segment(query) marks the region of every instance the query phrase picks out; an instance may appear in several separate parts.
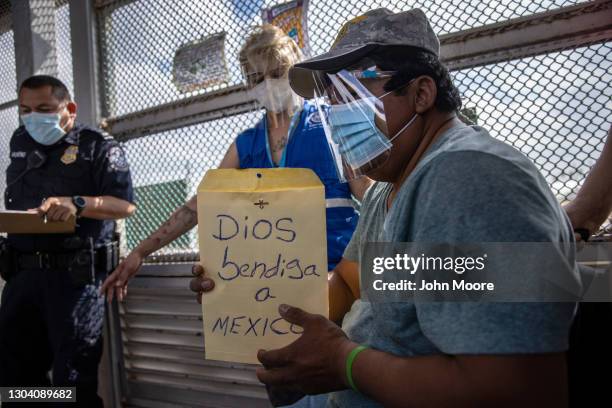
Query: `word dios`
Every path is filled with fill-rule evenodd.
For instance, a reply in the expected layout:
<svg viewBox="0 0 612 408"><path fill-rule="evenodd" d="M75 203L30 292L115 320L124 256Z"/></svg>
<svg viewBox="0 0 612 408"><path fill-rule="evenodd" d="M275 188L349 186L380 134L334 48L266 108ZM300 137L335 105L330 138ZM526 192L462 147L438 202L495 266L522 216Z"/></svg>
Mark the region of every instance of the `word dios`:
<svg viewBox="0 0 612 408"><path fill-rule="evenodd" d="M297 235L295 231L292 227L293 219L289 217L285 217L274 220L260 219L250 223L246 215L242 224L237 219L230 215L226 214L219 214L216 216L218 223L218 228L217 232L212 234L213 238L222 241L232 240L234 238L246 240L251 238L257 240L261 240L274 239L289 243L295 241Z"/></svg>

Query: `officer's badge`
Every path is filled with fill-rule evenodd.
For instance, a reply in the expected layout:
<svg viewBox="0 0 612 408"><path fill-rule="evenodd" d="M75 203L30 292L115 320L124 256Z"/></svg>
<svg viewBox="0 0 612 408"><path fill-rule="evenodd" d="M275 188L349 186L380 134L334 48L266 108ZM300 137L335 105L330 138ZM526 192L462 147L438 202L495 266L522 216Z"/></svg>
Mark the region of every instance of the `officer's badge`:
<svg viewBox="0 0 612 408"><path fill-rule="evenodd" d="M65 151L60 160L66 165L68 165L76 161L78 152L78 146L74 145L70 145Z"/></svg>

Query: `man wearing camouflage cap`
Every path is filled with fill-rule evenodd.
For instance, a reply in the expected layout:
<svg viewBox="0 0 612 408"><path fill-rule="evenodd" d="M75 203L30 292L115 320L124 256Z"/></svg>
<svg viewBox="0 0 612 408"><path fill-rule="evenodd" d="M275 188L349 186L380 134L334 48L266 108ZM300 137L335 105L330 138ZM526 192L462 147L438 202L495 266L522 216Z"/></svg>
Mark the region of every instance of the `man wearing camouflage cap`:
<svg viewBox="0 0 612 408"><path fill-rule="evenodd" d="M319 101L328 138L345 163L341 170L347 179L366 175L377 181L363 198L359 224L336 272L350 283L350 274L357 275L366 242L430 242L434 243L539 242L572 243L572 228L541 175L527 158L511 147L492 138L483 127L465 125L456 117L462 101L439 57L439 42L424 14L419 9L395 14L380 8L353 19L343 27L329 52L296 65L290 72L291 87L301 96ZM504 303L422 302L418 298L394 303L368 302L353 298L346 302L336 301L356 293L340 289L330 279L330 316L344 316L341 328L327 319L284 304L278 309L283 318L304 328L303 336L285 348L259 352L258 357L263 365L256 373L274 396L288 396L293 392L313 394L329 393L329 407L522 406L566 406L567 398L565 351L575 303ZM504 266L510 274L519 266L509 263ZM561 254L573 263L569 249Z"/></svg>

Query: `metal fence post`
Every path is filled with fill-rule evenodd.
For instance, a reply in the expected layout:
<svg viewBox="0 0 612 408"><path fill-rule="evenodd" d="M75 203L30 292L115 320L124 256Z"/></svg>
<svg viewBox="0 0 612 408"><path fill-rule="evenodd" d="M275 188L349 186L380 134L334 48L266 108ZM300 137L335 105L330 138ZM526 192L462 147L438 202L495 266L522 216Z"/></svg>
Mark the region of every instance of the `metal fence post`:
<svg viewBox="0 0 612 408"><path fill-rule="evenodd" d="M99 102L97 80L97 58L95 12L93 0L69 0L70 12L70 24L72 51L74 87L74 97L79 109L79 122L93 126L97 126L99 119Z"/></svg>
<svg viewBox="0 0 612 408"><path fill-rule="evenodd" d="M79 122L97 127L100 119L100 101L98 89L97 50L96 43L97 37L95 7L94 0L69 0L74 92L74 99L78 106L78 112ZM123 396L126 390L125 381L125 372L123 366L123 353L118 308L116 303L106 306L105 333L107 349L108 366L110 370L110 382L112 403L112 407L121 407Z"/></svg>
<svg viewBox="0 0 612 408"><path fill-rule="evenodd" d="M56 51L55 6L55 0L11 0L11 5L13 24L15 53L17 72L17 86L25 79L32 75L43 74L57 76L58 68Z"/></svg>

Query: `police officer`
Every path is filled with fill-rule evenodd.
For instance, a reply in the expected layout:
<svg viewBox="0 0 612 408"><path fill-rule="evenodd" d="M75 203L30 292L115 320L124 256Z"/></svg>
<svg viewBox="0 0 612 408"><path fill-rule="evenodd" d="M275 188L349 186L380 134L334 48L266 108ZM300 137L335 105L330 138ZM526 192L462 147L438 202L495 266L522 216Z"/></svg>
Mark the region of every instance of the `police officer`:
<svg viewBox="0 0 612 408"><path fill-rule="evenodd" d="M63 221L76 216L77 227L73 234L9 234L7 238L9 256L4 255L1 270L6 281L0 304L0 386L76 386L77 406L95 407L103 404L97 393L97 372L102 350L102 331L104 315L104 299L99 294L99 287L106 274L116 263L117 253L114 238L114 220L130 216L135 210L131 177L125 154L118 142L100 130L75 123L77 107L64 84L56 78L40 75L27 78L19 88L19 113L24 126L17 128L10 141L10 163L6 175L5 207L9 210L35 210L46 222Z"/></svg>

